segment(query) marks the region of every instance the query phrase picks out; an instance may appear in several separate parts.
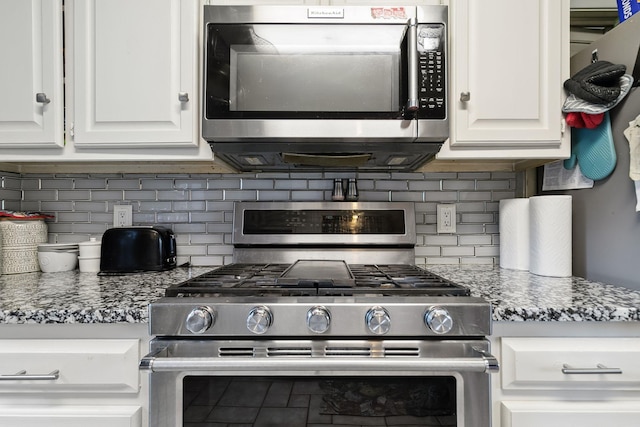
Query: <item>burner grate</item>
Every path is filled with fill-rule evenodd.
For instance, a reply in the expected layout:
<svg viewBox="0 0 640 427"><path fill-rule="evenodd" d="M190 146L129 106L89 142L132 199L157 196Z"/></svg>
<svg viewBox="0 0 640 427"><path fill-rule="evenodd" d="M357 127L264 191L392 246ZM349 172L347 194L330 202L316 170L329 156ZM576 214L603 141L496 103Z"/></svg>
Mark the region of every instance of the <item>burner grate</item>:
<svg viewBox="0 0 640 427"><path fill-rule="evenodd" d="M342 282L335 286L326 286L327 281L319 276L317 281L308 280L298 286L280 285L278 280L292 264L248 264L238 263L226 265L168 288L165 293L166 296L338 296L366 295L399 296L421 295L440 296L466 296L470 294L469 288L458 285L435 274L412 265L394 264L379 265L373 264L352 264L348 266L354 278L353 284L348 286Z"/></svg>

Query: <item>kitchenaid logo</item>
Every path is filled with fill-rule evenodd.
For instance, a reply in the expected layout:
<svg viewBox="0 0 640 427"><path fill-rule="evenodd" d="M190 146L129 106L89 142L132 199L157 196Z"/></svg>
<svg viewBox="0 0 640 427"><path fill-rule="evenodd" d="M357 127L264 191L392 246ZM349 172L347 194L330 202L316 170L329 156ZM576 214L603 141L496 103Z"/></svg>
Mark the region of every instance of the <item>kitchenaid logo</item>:
<svg viewBox="0 0 640 427"><path fill-rule="evenodd" d="M308 18L344 18L344 9L340 8L308 8Z"/></svg>

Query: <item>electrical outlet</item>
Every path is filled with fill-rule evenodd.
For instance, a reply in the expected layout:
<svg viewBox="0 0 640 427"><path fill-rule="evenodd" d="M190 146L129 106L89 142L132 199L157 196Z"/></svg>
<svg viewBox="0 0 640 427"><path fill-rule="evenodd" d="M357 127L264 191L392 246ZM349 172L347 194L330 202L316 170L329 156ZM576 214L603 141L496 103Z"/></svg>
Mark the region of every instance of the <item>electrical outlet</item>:
<svg viewBox="0 0 640 427"><path fill-rule="evenodd" d="M113 224L114 227L126 227L132 225L132 205L114 205L114 208L113 217L114 215Z"/></svg>
<svg viewBox="0 0 640 427"><path fill-rule="evenodd" d="M437 233L456 233L456 204L438 204L437 207Z"/></svg>

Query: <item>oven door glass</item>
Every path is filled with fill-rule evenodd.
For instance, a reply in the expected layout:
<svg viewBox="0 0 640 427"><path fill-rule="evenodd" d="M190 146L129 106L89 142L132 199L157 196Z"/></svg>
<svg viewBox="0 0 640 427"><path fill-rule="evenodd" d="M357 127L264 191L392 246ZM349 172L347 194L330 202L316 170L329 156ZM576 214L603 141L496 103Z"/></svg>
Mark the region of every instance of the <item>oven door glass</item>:
<svg viewBox="0 0 640 427"><path fill-rule="evenodd" d="M290 427L347 425L352 426L457 426L456 401L456 378L447 376L411 377L239 377L217 376L186 376L183 381L183 426L219 426L285 426Z"/></svg>
<svg viewBox="0 0 640 427"><path fill-rule="evenodd" d="M210 119L263 119L294 118L304 119L333 118L402 118L399 114L407 99L406 25L368 24L303 25L289 24L208 24L206 43L205 96L205 118Z"/></svg>

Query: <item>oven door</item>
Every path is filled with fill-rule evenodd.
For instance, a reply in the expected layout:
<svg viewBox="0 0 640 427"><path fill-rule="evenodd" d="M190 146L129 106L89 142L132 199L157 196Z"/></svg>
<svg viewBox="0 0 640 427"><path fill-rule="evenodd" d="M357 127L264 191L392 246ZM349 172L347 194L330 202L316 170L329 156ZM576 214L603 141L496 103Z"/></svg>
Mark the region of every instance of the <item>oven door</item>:
<svg viewBox="0 0 640 427"><path fill-rule="evenodd" d="M497 360L489 354L489 344L487 340L449 341L377 341L357 340L311 341L305 340L227 341L172 340L156 339L151 344L152 352L141 361L141 369L150 370L150 426L163 427L202 425L284 426L290 427L316 425L398 425L468 427L490 427L490 373L498 370Z"/></svg>

